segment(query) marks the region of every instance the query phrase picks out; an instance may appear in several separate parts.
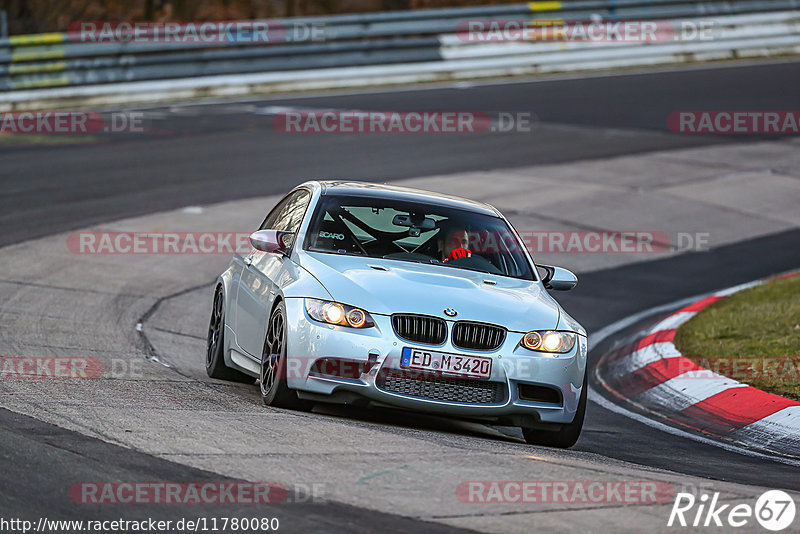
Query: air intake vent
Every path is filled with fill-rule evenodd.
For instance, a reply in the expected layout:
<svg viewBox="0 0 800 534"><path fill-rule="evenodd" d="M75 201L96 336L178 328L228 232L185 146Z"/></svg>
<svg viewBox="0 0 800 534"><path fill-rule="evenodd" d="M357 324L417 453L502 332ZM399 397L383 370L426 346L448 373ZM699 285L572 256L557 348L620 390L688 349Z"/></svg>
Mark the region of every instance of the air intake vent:
<svg viewBox="0 0 800 534"><path fill-rule="evenodd" d="M562 400L560 391L547 387L528 384L518 384L518 390L520 399L523 400L544 403L548 403L560 405L562 404Z"/></svg>
<svg viewBox="0 0 800 534"><path fill-rule="evenodd" d="M396 334L401 338L412 342L435 345L439 345L445 342L447 330L445 321L439 318L429 316L405 314L404 315L392 315L392 324Z"/></svg>
<svg viewBox="0 0 800 534"><path fill-rule="evenodd" d="M482 323L461 321L456 323L453 328L453 345L459 348L473 350L495 350L503 344L506 336L506 330L498 326Z"/></svg>
<svg viewBox="0 0 800 534"><path fill-rule="evenodd" d="M380 378L377 382L378 387L386 391L408 396L443 401L470 404L498 404L504 402L506 397L506 389L504 383L464 379L442 379L416 378L412 375L401 373L391 373Z"/></svg>

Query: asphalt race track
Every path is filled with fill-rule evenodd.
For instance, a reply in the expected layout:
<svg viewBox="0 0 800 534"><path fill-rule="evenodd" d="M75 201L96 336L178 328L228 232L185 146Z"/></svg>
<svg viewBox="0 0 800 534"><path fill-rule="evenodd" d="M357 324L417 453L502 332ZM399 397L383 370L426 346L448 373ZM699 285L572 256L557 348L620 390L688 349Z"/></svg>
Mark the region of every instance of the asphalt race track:
<svg viewBox="0 0 800 534"><path fill-rule="evenodd" d="M360 180L385 180L544 163L565 162L671 148L730 142L730 137L678 136L667 133L666 118L672 111L698 109L792 109L797 103L798 64L790 61L776 64L742 67L716 66L711 70L682 70L660 74L627 75L524 84L479 85L465 88L403 91L313 98L293 97L270 102L282 106L377 110L448 110L527 112L541 120L531 132L478 135L455 134L426 137L424 144L416 135L287 135L276 132L269 117L252 113L246 106L189 106L176 113L157 113L170 107L153 109L152 135L106 135L95 144L48 147L0 144L3 179L0 245L110 220L184 206L279 193L304 180L319 177L341 177ZM313 158L304 150L313 145Z"/></svg>
<svg viewBox="0 0 800 534"><path fill-rule="evenodd" d="M329 177L382 181L539 165L572 163L636 154L753 142L754 138L676 135L666 130L666 116L677 110L720 109L799 109L800 62L784 61L593 77L389 90L374 93L285 97L242 102L145 108L150 134L110 134L53 144L43 141L0 143L0 246L15 245L0 252L25 257L27 241L90 226L183 208L278 194L307 179ZM465 451L483 447L505 453L542 455L552 464L606 467L631 464L653 472L665 471L716 482L800 491L797 466L734 452L660 431L590 402L583 435L574 449L561 453L527 447L509 430L475 429L436 418L329 408L322 415L380 440L415 438L432 442L440 440ZM190 462L172 461L122 446L122 440L77 432L2 408L0 412L0 515L4 517L90 519L132 517L169 519L205 515L253 515L246 507L222 506L200 511L190 506L79 506L67 499L65 489L79 480L221 480L221 476ZM576 290L555 296L591 333L633 314L691 296L800 267L800 226L727 243L707 250L583 272ZM538 119L532 131L468 135L287 135L274 131L268 106L377 110L477 110L489 113L530 112ZM324 502L293 502L274 508L284 532L449 532L467 528L485 530L480 511L457 518L397 515L332 499ZM645 317L593 347L589 365L605 350L621 342L654 317ZM235 404L253 401L255 390L234 389ZM19 332L9 330L0 313L0 339L12 342ZM1 296L13 295L12 286L23 284L1 273L0 283L6 283ZM211 285L196 288L197 306L203 306ZM574 531L568 511L561 516L562 527L550 530ZM797 167L780 171L800 181ZM3 387L2 406L15 394ZM119 328L133 333L134 324L120 322ZM194 437L199 441L212 439L202 433ZM273 451L257 451L267 459Z"/></svg>

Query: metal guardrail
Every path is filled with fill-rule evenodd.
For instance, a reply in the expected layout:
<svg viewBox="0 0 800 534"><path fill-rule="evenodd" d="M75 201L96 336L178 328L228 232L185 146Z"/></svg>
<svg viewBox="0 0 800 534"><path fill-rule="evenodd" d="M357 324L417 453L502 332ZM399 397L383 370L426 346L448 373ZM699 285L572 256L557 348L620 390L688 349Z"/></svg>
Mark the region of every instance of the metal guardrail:
<svg viewBox="0 0 800 534"><path fill-rule="evenodd" d="M596 61L605 57L660 55L745 47L774 46L787 50L800 45L798 18L800 0L713 0L695 3L688 0L579 0L565 3L547 0L523 4L314 17L258 21L285 29L285 36L278 42L268 43L253 39L233 39L227 42L84 42L76 32L15 36L0 40L0 90L8 92L29 89L175 79L251 73L274 73L363 66L424 65L427 71L465 68L522 67L539 63ZM729 30L708 42L684 43L569 43L539 42L481 43L464 42L455 34L467 20L508 20L613 21L689 19L713 19ZM297 34L309 35L308 29L313 27L315 40L296 39ZM760 27L755 33L748 28Z"/></svg>

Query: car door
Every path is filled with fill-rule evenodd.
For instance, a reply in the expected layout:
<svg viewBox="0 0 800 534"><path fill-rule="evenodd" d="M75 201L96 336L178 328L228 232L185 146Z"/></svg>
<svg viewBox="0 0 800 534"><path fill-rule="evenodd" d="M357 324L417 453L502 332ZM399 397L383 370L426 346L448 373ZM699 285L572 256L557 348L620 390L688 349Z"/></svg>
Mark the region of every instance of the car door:
<svg viewBox="0 0 800 534"><path fill-rule="evenodd" d="M245 267L241 276L236 303L237 339L240 346L248 355L260 360L266 333L268 320L280 283L288 270L293 271L292 261L288 255L261 252L253 248L245 260ZM267 217L260 229L273 229L296 233L300 226L310 201L311 195L307 189L299 189L286 196Z"/></svg>
<svg viewBox="0 0 800 534"><path fill-rule="evenodd" d="M253 326L251 317L245 317L240 322L240 298L247 298L254 290L259 291L260 287L256 288L257 284L251 270L252 264L255 258L262 253L251 246L249 252L240 258L236 258L237 268L241 263L241 269L237 269L239 275L234 277L231 293L229 320L235 333L236 343L240 348L247 344L245 332L251 331ZM266 217L259 229L263 229L276 222L280 217L286 213L287 206L294 193L290 193L275 205ZM246 289L241 290L242 286Z"/></svg>

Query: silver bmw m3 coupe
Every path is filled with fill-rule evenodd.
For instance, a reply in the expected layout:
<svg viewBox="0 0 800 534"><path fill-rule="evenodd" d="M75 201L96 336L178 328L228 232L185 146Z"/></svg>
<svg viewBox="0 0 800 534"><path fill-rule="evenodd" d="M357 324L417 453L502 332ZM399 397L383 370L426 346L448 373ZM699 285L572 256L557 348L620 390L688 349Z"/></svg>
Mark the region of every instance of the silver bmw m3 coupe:
<svg viewBox="0 0 800 534"><path fill-rule="evenodd" d="M393 407L472 419L507 426L520 426L527 442L566 448L576 443L583 423L587 392L587 339L585 329L565 312L546 290L570 290L578 279L567 269L535 264L518 233L498 211L489 205L421 190L355 182L314 181L299 185L277 204L250 238L252 249L245 258L237 254L217 280L208 335L206 371L213 378L251 382L257 377L265 404L292 409L309 409L316 401Z"/></svg>

